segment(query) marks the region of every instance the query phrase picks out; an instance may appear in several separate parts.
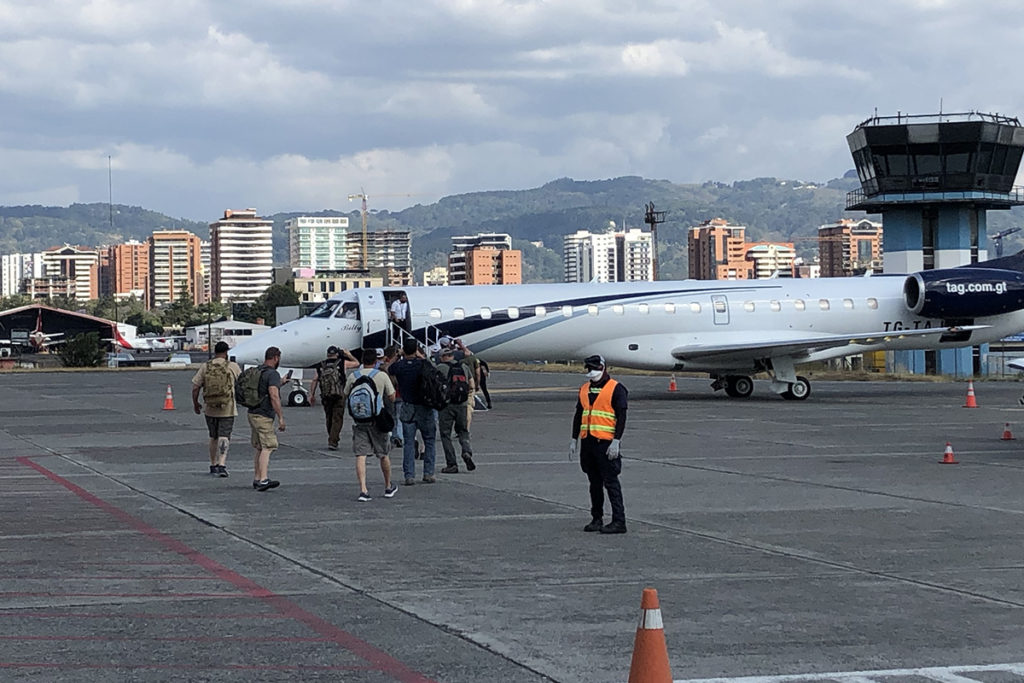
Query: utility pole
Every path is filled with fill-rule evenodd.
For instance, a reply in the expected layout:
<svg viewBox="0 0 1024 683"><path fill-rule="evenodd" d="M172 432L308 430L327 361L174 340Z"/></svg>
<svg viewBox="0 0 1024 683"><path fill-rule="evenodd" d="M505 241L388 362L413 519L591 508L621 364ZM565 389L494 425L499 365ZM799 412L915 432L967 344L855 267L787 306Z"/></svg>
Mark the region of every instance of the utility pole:
<svg viewBox="0 0 1024 683"><path fill-rule="evenodd" d="M645 205L645 213L644 222L649 225L652 238L652 273L654 282L659 280L657 250L658 250L657 235L656 231L657 225L665 221L665 211L656 211L652 202Z"/></svg>
<svg viewBox="0 0 1024 683"><path fill-rule="evenodd" d="M109 225L111 234L113 234L112 188L112 165L111 156L108 154L108 203ZM113 336L115 340L118 338L117 330L118 316L117 287L117 272L115 268L112 286L112 293L114 308L115 333Z"/></svg>

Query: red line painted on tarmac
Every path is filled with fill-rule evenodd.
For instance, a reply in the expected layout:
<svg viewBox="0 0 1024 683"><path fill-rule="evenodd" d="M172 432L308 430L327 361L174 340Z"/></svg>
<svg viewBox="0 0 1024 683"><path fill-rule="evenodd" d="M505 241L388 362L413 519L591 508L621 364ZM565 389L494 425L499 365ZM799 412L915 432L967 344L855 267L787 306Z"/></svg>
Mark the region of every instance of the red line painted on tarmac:
<svg viewBox="0 0 1024 683"><path fill-rule="evenodd" d="M33 469L88 502L105 511L164 547L183 556L249 595L265 602L281 613L303 623L309 628L370 663L372 667L404 683L436 683L379 649L305 609L288 599L274 593L246 577L224 566L193 548L155 528L35 462L30 457L17 457L18 462Z"/></svg>

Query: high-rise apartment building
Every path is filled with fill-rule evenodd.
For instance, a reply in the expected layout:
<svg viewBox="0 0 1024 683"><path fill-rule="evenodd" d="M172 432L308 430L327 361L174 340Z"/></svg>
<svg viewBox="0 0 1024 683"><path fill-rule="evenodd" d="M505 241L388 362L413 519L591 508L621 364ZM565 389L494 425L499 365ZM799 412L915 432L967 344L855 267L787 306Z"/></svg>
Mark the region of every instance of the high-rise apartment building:
<svg viewBox="0 0 1024 683"><path fill-rule="evenodd" d="M753 277L751 265L746 259L745 226L731 225L724 219L715 218L690 228L688 238L689 277L693 279L706 280L726 280L749 279Z"/></svg>
<svg viewBox="0 0 1024 683"><path fill-rule="evenodd" d="M101 264L101 294L124 299L134 296L141 301L148 301L150 262L149 254L150 244L133 241L106 247Z"/></svg>
<svg viewBox="0 0 1024 683"><path fill-rule="evenodd" d="M471 236L452 236L452 250L448 257L448 284L454 285L493 284L522 284L522 260L520 251L511 249L512 244L511 235L504 233L483 233Z"/></svg>
<svg viewBox="0 0 1024 683"><path fill-rule="evenodd" d="M0 255L0 297L10 297L23 292L22 284L26 280L32 280L43 277L43 270L42 253L20 253Z"/></svg>
<svg viewBox="0 0 1024 683"><path fill-rule="evenodd" d="M366 269L387 268L387 286L412 286L413 276L411 253L411 238L410 231L380 230L367 233L367 250ZM350 268L360 268L362 263L363 245L361 232L349 232L346 238Z"/></svg>
<svg viewBox="0 0 1024 683"><path fill-rule="evenodd" d="M422 281L424 286L447 286L449 283L448 272L448 268L444 266L438 266L424 272Z"/></svg>
<svg viewBox="0 0 1024 683"><path fill-rule="evenodd" d="M200 263L202 275L202 295L201 299L204 304L212 301L211 286L212 275L211 270L211 243L207 240L200 240Z"/></svg>
<svg viewBox="0 0 1024 683"><path fill-rule="evenodd" d="M202 286L201 271L200 238L193 233L182 230L161 230L152 232L149 241L150 267L149 298L148 303L151 308L161 307L176 300L186 291L193 304L200 304Z"/></svg>
<svg viewBox="0 0 1024 683"><path fill-rule="evenodd" d="M626 282L643 281L653 281L654 277L652 253L652 234L637 228L633 228L621 233L616 233L617 259L617 280Z"/></svg>
<svg viewBox="0 0 1024 683"><path fill-rule="evenodd" d="M351 267L347 238L349 223L348 217L317 217L302 216L286 220L285 225L289 238L290 268L311 268L315 271L337 271L347 269Z"/></svg>
<svg viewBox="0 0 1024 683"><path fill-rule="evenodd" d="M565 282L624 282L653 280L652 242L650 233L636 228L616 233L614 223L610 223L608 232L598 233L582 230L563 238L563 256L564 276Z"/></svg>
<svg viewBox="0 0 1024 683"><path fill-rule="evenodd" d="M49 279L68 279L67 297L82 301L99 298L99 266L100 256L98 250L85 247L67 245L42 251L43 277Z"/></svg>
<svg viewBox="0 0 1024 683"><path fill-rule="evenodd" d="M869 270L880 273L883 269L883 224L864 219L857 221L846 219L841 219L835 223L820 226L818 230L819 246L819 257L822 277L838 277L862 275Z"/></svg>
<svg viewBox="0 0 1024 683"><path fill-rule="evenodd" d="M775 277L792 278L795 274L795 266L796 252L792 243L755 242L746 244L746 259L751 265L753 277L757 279L769 279Z"/></svg>
<svg viewBox="0 0 1024 683"><path fill-rule="evenodd" d="M255 301L273 282L273 266L272 221L259 217L255 209L225 210L223 218L210 224L211 248L211 292L213 300L224 302Z"/></svg>

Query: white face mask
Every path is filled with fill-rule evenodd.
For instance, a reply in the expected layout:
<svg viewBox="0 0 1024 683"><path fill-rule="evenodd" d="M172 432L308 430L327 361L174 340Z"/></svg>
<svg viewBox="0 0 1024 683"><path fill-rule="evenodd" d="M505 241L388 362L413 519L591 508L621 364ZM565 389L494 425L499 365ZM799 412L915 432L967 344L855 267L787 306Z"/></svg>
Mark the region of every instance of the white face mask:
<svg viewBox="0 0 1024 683"><path fill-rule="evenodd" d="M599 381L605 372L602 370L590 370L586 375L589 380L593 382Z"/></svg>

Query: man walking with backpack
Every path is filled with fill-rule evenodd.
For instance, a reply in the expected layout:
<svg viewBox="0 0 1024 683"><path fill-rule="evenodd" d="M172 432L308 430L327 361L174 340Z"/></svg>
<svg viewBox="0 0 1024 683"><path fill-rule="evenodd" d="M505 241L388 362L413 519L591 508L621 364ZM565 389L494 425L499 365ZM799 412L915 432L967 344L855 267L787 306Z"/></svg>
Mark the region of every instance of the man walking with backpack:
<svg viewBox="0 0 1024 683"><path fill-rule="evenodd" d="M281 377L277 369L280 365L281 351L276 347L268 347L265 353L264 365L244 370L236 383L236 400L248 408L248 419L251 430L251 443L254 449L254 473L253 488L262 492L278 487L281 482L269 479L268 474L270 456L279 444L274 428L274 416L278 418L278 430L283 432L286 428L280 397Z"/></svg>
<svg viewBox="0 0 1024 683"><path fill-rule="evenodd" d="M311 384L310 395L310 404L314 405L318 387L325 414L329 450L337 450L341 431L344 422L345 404L342 396L345 383L345 371L353 367L359 367L359 362L346 350L343 350L347 360L343 361L338 357L343 351L332 345L327 350L327 358L316 366L316 376Z"/></svg>
<svg viewBox="0 0 1024 683"><path fill-rule="evenodd" d="M192 396L194 412L200 415L204 408L199 401L199 396L202 391L209 437L210 475L228 477L226 463L234 419L237 414L235 399L235 383L242 371L237 364L228 360L229 345L223 341L218 341L214 348L214 358L201 365L192 381Z"/></svg>
<svg viewBox="0 0 1024 683"><path fill-rule="evenodd" d="M403 358L390 365L389 372L396 382L402 399L402 406L398 417L402 424L403 440L403 471L406 487L415 484L416 432L420 432L424 443L423 464L423 483L434 483L436 479L434 473L435 465L436 411L428 402L437 404L434 390L442 384L432 381L438 370L420 354L417 340L410 337L403 341Z"/></svg>
<svg viewBox="0 0 1024 683"><path fill-rule="evenodd" d="M356 471L360 489L357 501L366 502L372 500L366 484L366 461L369 456L377 456L385 483L384 498L392 498L397 492L397 487L391 480L391 466L388 452L390 448L389 435L395 424L393 416L395 389L387 373L375 368L377 357L375 349L365 348L362 355L362 367L349 374L343 390L344 400L349 413L353 420L352 433L353 453L356 458Z"/></svg>
<svg viewBox="0 0 1024 683"><path fill-rule="evenodd" d="M474 394L474 385L472 379L472 371L464 361L458 361L454 359L455 350L450 346L441 348L439 355L440 361L439 369L446 379L447 385L447 405L438 411L438 421L442 444L445 453L446 467L440 471L445 474L459 473L459 469L451 436L453 426L460 444L462 457L468 471L473 471L476 467L473 460L469 429L470 399Z"/></svg>

